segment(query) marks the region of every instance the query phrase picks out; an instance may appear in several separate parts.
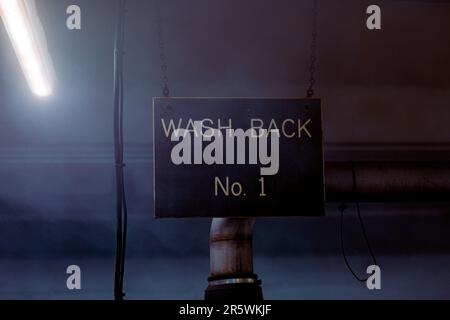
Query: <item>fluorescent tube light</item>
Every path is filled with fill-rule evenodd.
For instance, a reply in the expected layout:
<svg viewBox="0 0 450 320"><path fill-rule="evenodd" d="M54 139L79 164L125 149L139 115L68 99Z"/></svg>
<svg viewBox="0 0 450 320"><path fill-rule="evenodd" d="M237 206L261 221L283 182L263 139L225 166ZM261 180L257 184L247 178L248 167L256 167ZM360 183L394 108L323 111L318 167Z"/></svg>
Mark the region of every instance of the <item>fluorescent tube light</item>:
<svg viewBox="0 0 450 320"><path fill-rule="evenodd" d="M51 59L48 53L46 40L43 28L38 16L35 4L35 0L0 0L0 13L15 52L29 86L33 93L41 97L45 97L51 95L53 91L54 79L54 71Z"/></svg>

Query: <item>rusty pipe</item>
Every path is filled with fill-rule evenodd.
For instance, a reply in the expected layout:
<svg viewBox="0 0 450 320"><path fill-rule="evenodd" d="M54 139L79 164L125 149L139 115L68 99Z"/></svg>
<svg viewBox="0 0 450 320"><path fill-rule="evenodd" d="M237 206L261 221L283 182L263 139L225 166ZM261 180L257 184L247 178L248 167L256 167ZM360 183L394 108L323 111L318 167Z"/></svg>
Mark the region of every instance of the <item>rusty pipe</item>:
<svg viewBox="0 0 450 320"><path fill-rule="evenodd" d="M212 220L210 236L210 279L218 280L229 279L244 279L253 274L253 257L252 250L253 228L255 219L245 218L217 218Z"/></svg>

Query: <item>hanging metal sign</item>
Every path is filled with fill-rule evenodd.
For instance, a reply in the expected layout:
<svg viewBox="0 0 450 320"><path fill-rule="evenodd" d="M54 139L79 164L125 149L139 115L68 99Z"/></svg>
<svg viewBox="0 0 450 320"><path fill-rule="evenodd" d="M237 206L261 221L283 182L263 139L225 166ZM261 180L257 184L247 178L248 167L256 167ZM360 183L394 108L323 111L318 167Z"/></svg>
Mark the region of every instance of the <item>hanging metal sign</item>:
<svg viewBox="0 0 450 320"><path fill-rule="evenodd" d="M321 103L320 99L246 98L154 98L153 105L154 148L153 152L154 180L154 213L157 218L217 217L245 217L320 216L324 214L324 182Z"/></svg>

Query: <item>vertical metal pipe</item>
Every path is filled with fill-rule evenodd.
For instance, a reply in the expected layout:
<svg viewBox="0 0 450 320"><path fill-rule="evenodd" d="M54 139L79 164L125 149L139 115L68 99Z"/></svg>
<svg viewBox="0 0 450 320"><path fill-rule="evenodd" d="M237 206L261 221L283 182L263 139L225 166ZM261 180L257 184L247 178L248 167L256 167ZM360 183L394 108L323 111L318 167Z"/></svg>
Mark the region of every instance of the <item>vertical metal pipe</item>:
<svg viewBox="0 0 450 320"><path fill-rule="evenodd" d="M247 275L253 273L252 239L253 235L253 228L255 219L231 219L217 218L212 221L210 237L210 269L212 278L223 278L236 277L240 275Z"/></svg>
<svg viewBox="0 0 450 320"><path fill-rule="evenodd" d="M205 299L210 300L228 300L238 298L247 300L262 300L262 293L257 275L253 274L253 253L252 246L253 236L254 218L215 218L212 222L210 236L210 270L209 285L206 291Z"/></svg>

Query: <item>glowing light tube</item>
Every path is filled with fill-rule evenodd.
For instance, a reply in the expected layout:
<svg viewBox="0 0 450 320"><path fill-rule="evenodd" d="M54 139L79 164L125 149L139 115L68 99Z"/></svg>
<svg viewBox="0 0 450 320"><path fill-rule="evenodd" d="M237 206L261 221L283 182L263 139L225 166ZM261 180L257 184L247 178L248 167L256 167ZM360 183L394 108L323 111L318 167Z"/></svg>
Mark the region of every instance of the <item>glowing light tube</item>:
<svg viewBox="0 0 450 320"><path fill-rule="evenodd" d="M44 31L42 25L38 16L34 0L0 0L0 15L3 21L17 57L31 91L38 96L43 97L49 96L53 93L54 77L54 71L52 62L47 48L47 44Z"/></svg>

